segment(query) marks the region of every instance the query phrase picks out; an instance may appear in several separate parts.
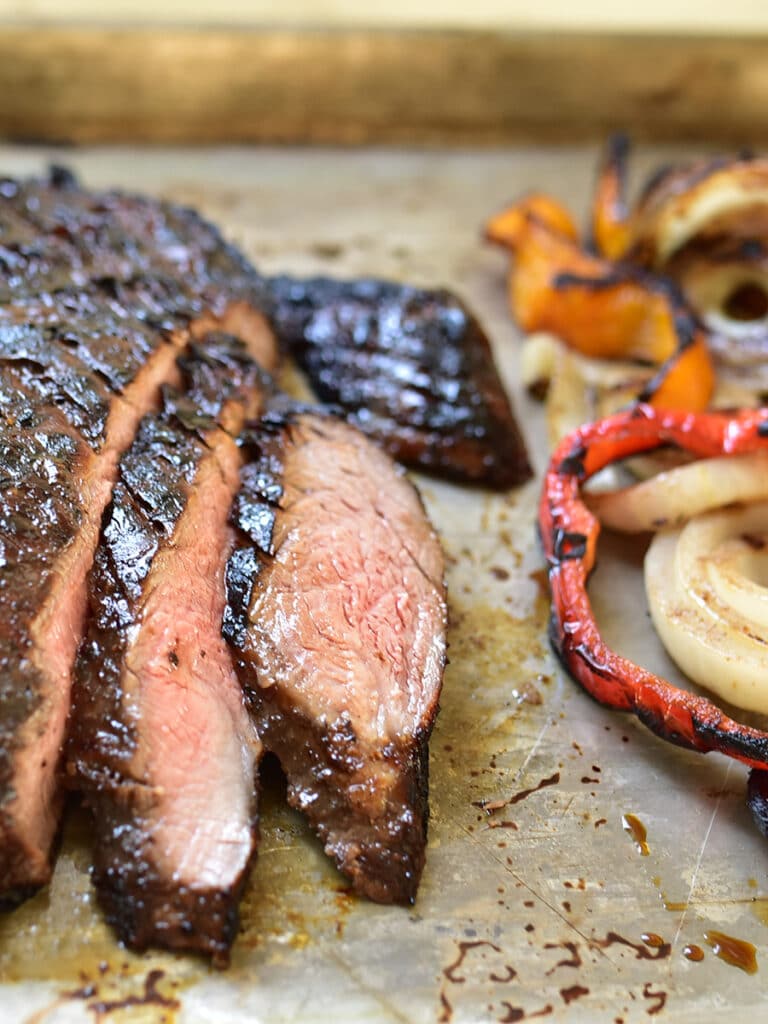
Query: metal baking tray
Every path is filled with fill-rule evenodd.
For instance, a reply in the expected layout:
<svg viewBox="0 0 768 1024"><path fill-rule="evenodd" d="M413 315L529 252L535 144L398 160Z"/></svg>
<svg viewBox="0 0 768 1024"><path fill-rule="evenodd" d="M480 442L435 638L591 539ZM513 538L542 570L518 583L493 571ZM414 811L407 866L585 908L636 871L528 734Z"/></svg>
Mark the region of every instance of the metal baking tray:
<svg viewBox="0 0 768 1024"><path fill-rule="evenodd" d="M480 241L480 226L488 214L526 188L548 188L584 214L597 150L587 147L459 152L284 150L79 150L64 155L90 186L121 185L191 202L217 221L264 270L343 275L373 274L453 287L476 309L491 336L537 467L537 481L504 496L418 479L448 555L450 661L431 749L431 822L427 865L417 903L410 909L377 906L353 897L297 814L284 808L279 775L270 771L263 790L260 854L242 906L242 927L228 971L215 971L199 959L154 952L137 956L119 947L103 922L89 884L89 818L72 806L51 887L0 919L0 1020L32 1024L158 1022L170 1024L456 1022L541 1020L594 1024L663 1020L700 1024L762 1013L768 914L765 847L744 806L745 770L714 754L704 757L664 745L628 716L606 712L578 690L557 664L546 641L548 607L534 531L540 476L547 458L542 410L521 394L516 375L518 340L505 306L505 259ZM591 589L605 635L621 651L656 670L674 674L648 622L640 571L642 547L606 536ZM760 970L751 976L716 959L702 937L712 927L757 945ZM7 147L0 149L0 166L6 173L30 173L62 152ZM632 813L646 826L649 852L643 857L621 824ZM705 960L691 963L682 953L687 943L704 948ZM643 150L638 163L647 167L670 152Z"/></svg>

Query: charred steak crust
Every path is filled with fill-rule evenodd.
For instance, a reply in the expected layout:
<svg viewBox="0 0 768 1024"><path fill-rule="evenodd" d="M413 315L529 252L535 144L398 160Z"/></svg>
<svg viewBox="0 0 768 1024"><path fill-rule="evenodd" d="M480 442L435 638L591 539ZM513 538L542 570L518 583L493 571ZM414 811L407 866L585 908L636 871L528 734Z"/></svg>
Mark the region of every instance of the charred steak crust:
<svg viewBox="0 0 768 1024"><path fill-rule="evenodd" d="M40 410L20 382L6 377L0 390L0 448L2 455L0 498L0 754L0 836L4 842L0 861L6 873L6 884L0 884L0 897L11 903L24 897L47 876L47 860L8 824L9 806L14 800L14 761L19 730L35 715L41 705L42 668L33 658L33 626L37 613L49 595L57 559L80 524L81 514L76 469L87 457L85 444L70 430L64 415L57 410ZM49 768L42 752L42 771Z"/></svg>
<svg viewBox="0 0 768 1024"><path fill-rule="evenodd" d="M227 566L227 607L224 624L264 747L277 755L288 777L290 802L304 811L340 869L349 875L356 890L379 902L413 902L423 868L428 812L428 740L435 717L444 661L445 610L441 552L414 489L383 454L349 426L317 412L300 411L271 413L243 435L248 457L231 517L240 534ZM377 591L379 569L384 577L409 576ZM411 643L417 652L412 665L401 648ZM391 492L376 508L376 492ZM395 566L376 564L389 558Z"/></svg>
<svg viewBox="0 0 768 1024"><path fill-rule="evenodd" d="M455 295L445 290L424 290L378 280L336 281L322 277L304 281L281 276L271 279L274 330L306 373L320 400L340 406L354 425L383 444L389 453L404 464L454 479L504 489L526 482L532 473L521 433L494 363L489 342L478 321Z"/></svg>
<svg viewBox="0 0 768 1024"><path fill-rule="evenodd" d="M206 699L205 712L233 717L225 731L233 742L224 749L244 761L233 773L232 810L196 807L201 817L220 815L220 828L231 836L211 838L208 864L190 873L185 864L186 848L174 854L159 848L171 833L164 819L172 816L177 793L163 792L165 777L152 758L163 757L189 757L182 746L189 728L195 740L205 741L183 708L174 720L159 726L181 735L170 742L152 731L152 703L166 699L167 687L174 687L173 699L194 702L190 646L210 648L199 652L212 677L220 620L200 629L198 623L177 622L179 637L186 630L193 635L156 654L161 662L171 661L170 677L152 688L157 666L144 658L144 674L134 682L135 650L156 625L144 618L152 588L158 587L157 568L161 554L169 559L163 575L175 569L179 576L170 589L195 588L195 569L179 531L206 463L216 462L224 442L224 458L235 459L232 488L236 487L239 456L235 441L223 439L221 426L239 429L246 414L256 412L259 395L269 386L266 376L236 337L211 333L179 359L182 389L165 388L162 413L143 419L137 437L120 462L120 477L104 516L101 540L89 579L91 620L76 666L68 748L68 772L95 813L96 850L94 879L102 906L123 941L139 949L151 944L206 953L223 962L238 927L237 905L255 849L256 825L255 773L259 750L226 649L222 648L231 675L229 692ZM198 507L192 529L208 544L206 532L217 515L225 525L231 496L218 485L219 507ZM219 852L217 842L241 845L242 855L210 884ZM178 788L205 786L193 767ZM188 821L190 849L194 845L197 820ZM216 773L222 766L204 763L199 771ZM212 475L222 477L228 470L217 464ZM227 551L224 546L217 556L222 570ZM246 810L237 815L238 791ZM203 748L192 755L201 760L210 752ZM166 638L150 639L156 647Z"/></svg>
<svg viewBox="0 0 768 1024"><path fill-rule="evenodd" d="M186 298L188 316L219 307L237 295L262 310L269 309L269 293L265 283L241 253L223 239L218 229L195 211L178 204L115 190L93 191L81 188L73 174L60 168L39 179L0 179L0 302L6 304L24 297L50 295L68 288L81 289L91 282L108 281L129 282L142 277L162 279Z"/></svg>
<svg viewBox="0 0 768 1024"><path fill-rule="evenodd" d="M217 230L192 211L165 202L116 192L86 192L67 171L55 168L47 178L25 181L0 179L0 475L0 751L0 899L13 899L46 882L50 874L49 851L59 817L60 799L56 777L69 702L70 675L85 613L85 576L95 548L100 517L114 482L117 458L133 439L139 420L157 402L161 384L176 379L175 357L194 337L221 324L248 337L268 355L271 343L255 311L269 307L264 282L233 247L224 244Z"/></svg>

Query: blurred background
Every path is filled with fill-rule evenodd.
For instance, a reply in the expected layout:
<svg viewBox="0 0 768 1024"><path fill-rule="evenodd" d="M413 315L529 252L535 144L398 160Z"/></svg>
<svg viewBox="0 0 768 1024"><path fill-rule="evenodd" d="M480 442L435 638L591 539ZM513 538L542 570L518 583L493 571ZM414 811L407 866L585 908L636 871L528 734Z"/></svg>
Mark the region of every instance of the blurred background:
<svg viewBox="0 0 768 1024"><path fill-rule="evenodd" d="M365 25L453 27L493 27L509 29L549 27L553 29L620 29L687 32L756 32L768 27L768 7L760 0L733 0L729 3L695 0L648 0L644 3L619 3L608 0L547 0L534 5L526 0L476 0L472 3L456 0L413 3L406 0L391 0L387 3L362 4L353 0L281 0L280 4L245 0L167 0L162 5L150 0L115 0L107 5L94 0L6 0L0 7L8 20L35 21L122 23L230 24L268 26L277 24L308 25Z"/></svg>
<svg viewBox="0 0 768 1024"><path fill-rule="evenodd" d="M760 0L732 0L728 3L652 0L631 5L599 0L552 0L534 6L525 0L482 0L416 4L402 0L371 6L348 0L282 0L281 5L243 0L169 0L118 0L107 5L93 0L0 0L0 138L6 141L65 142L217 142L491 144L536 140L569 142L600 137L619 127L639 138L662 141L763 142L768 130L768 5Z"/></svg>

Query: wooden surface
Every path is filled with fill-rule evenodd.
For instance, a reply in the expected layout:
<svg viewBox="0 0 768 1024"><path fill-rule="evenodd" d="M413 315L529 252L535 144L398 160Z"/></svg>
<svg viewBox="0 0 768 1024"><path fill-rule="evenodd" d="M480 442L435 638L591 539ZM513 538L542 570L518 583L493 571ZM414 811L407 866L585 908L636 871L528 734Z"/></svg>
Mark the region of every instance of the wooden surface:
<svg viewBox="0 0 768 1024"><path fill-rule="evenodd" d="M195 143L252 142L488 144L518 140L567 141L599 137L620 127L640 139L768 144L768 74L768 38L691 38L621 35L368 30L124 29L37 26L0 28L0 139L16 141Z"/></svg>

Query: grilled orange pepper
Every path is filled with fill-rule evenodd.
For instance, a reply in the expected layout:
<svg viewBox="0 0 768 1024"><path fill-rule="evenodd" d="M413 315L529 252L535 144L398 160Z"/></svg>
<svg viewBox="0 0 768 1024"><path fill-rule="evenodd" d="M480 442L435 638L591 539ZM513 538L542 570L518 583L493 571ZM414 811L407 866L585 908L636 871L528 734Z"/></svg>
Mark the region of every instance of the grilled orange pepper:
<svg viewBox="0 0 768 1024"><path fill-rule="evenodd" d="M513 251L514 262L509 279L509 295L513 314L523 331L549 330L579 352L590 357L635 359L662 367L644 394L644 400L660 408L680 407L695 411L705 410L713 391L715 376L704 333L696 325L681 296L670 282L629 264L611 262L587 251L577 243L572 219L556 201L537 192L492 218L485 229L487 237Z"/></svg>
<svg viewBox="0 0 768 1024"><path fill-rule="evenodd" d="M592 207L592 236L597 252L609 260L620 260L628 250L631 232L630 215L626 200L626 166L629 149L629 143L626 136L619 134L613 136L609 141L604 159L599 169Z"/></svg>
<svg viewBox="0 0 768 1024"><path fill-rule="evenodd" d="M516 251L515 264L509 279L510 299L516 320L525 331L550 330L572 347L587 356L609 358L634 358L660 364L674 352L676 345L674 322L665 296L654 294L624 273L617 273L611 264L586 252L575 243L551 230L530 216L527 228Z"/></svg>
<svg viewBox="0 0 768 1024"><path fill-rule="evenodd" d="M516 251L528 227L528 219L532 218L553 232L575 242L578 238L578 230L568 210L554 198L544 193L535 192L524 196L521 200L490 218L485 227L485 236L487 240L506 248Z"/></svg>
<svg viewBox="0 0 768 1024"><path fill-rule="evenodd" d="M701 329L696 328L688 343L682 344L671 358L664 363L656 375L639 397L639 401L647 403L659 410L671 410L676 409L702 412L707 408L715 386L715 371L705 337Z"/></svg>

